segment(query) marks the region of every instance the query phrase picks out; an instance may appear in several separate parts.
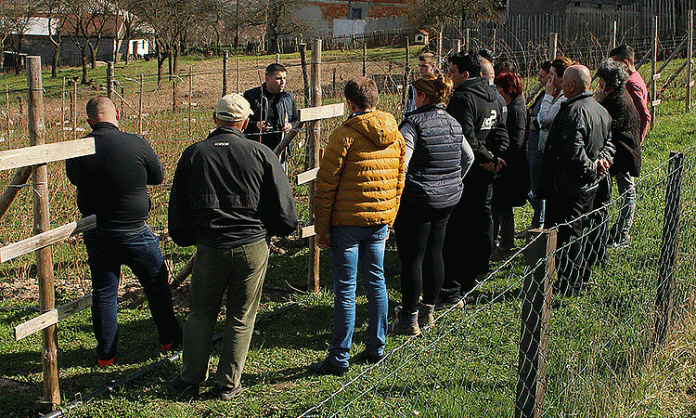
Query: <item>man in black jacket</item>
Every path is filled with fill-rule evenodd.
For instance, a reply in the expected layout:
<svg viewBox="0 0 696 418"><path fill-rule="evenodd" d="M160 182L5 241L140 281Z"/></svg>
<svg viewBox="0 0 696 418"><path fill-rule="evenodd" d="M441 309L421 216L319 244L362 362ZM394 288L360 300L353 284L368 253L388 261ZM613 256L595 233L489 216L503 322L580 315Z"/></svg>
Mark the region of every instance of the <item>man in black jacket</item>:
<svg viewBox="0 0 696 418"><path fill-rule="evenodd" d="M493 152L504 150L507 140L507 135L501 120L502 107L497 98L497 91L482 74L478 55L473 51L455 53L449 60L449 72L455 87L446 110L461 124L464 135L473 150L475 159L473 166L464 179L464 188L461 200L455 207L448 222L443 252L445 263L445 278L440 295L441 301L445 307L453 305L463 307L462 297L475 286L475 277L488 271L488 262L493 243L493 224L491 208L492 182L495 174L504 164L503 160L495 156Z"/></svg>
<svg viewBox="0 0 696 418"><path fill-rule="evenodd" d="M206 139L187 148L179 160L173 181L169 204L169 233L174 242L181 246L197 245L197 252L191 281L190 314L184 330L183 370L169 383L184 396L198 395L198 385L208 378L208 365L218 313L225 293L227 317L221 354L216 374L216 393L222 400L229 400L241 392L241 377L249 346L268 262L270 235L286 236L293 232L298 222L294 201L287 178L275 154L266 146L246 139L243 131L247 126L252 112L247 101L240 94L230 94L219 100L213 118L217 127Z"/></svg>
<svg viewBox="0 0 696 418"><path fill-rule="evenodd" d="M89 136L94 137L96 150L95 154L66 160L66 171L68 178L77 188L77 204L83 216L97 214L97 227L83 233L92 279L92 319L97 343L97 358L100 366L112 365L117 352L118 334L117 311L117 299L121 264L128 265L143 286L151 313L158 330L162 351L166 352L179 346L182 338L181 328L174 315L167 268L162 257L158 239L146 223L150 207L147 185L162 184L164 172L158 157L143 137L119 131L118 124L119 114L112 101L106 97L98 96L89 100L86 107L89 125L94 129Z"/></svg>
<svg viewBox="0 0 696 418"><path fill-rule="evenodd" d="M561 107L552 124L543 156L541 182L539 189L540 196L547 199L546 227L558 227L557 246L559 250L557 257L559 280L557 287L564 292L577 293L592 274L587 262L588 255L582 252L582 238L588 231L589 221L583 216L591 211L600 180L606 175L613 159L614 147L611 142L611 118L608 113L593 97L593 93L590 89L591 75L586 66L574 65L565 70L562 81L563 94L569 99Z"/></svg>
<svg viewBox="0 0 696 418"><path fill-rule="evenodd" d="M261 142L273 150L281 141L283 136L295 126L299 120L299 115L293 94L284 90L287 83L287 71L285 67L279 64L273 63L268 66L265 71L265 82L260 86L243 92L244 97L249 103L253 113L250 117L250 122L244 131L249 138ZM285 154L281 154L281 162L285 163Z"/></svg>

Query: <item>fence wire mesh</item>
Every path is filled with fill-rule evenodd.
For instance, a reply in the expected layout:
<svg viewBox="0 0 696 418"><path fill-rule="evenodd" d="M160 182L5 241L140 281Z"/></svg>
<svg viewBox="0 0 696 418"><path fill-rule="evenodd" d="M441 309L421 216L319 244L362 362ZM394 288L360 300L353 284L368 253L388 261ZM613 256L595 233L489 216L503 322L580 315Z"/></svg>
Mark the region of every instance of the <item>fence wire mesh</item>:
<svg viewBox="0 0 696 418"><path fill-rule="evenodd" d="M588 417L605 416L627 400L637 376L655 350L656 303L660 271L660 254L665 215L675 203L673 192L666 196L669 161L637 180L637 207L630 246L606 250L605 258L593 266L589 282L577 293L548 292L545 302L549 309L548 324L541 324L542 330L525 328L535 324L534 316L542 323L543 311L537 307L523 315L523 304L535 298L526 284L537 269L543 269L552 259L560 264L568 259L568 243L526 267L513 258L502 264L474 289L475 302L460 310L452 309L441 314L436 323L421 336L411 338L390 352L384 360L343 385L300 416L307 417L363 417L394 416L484 417L522 414L518 390L530 382L530 376L519 372L519 355L535 349L520 343L520 334L531 333L538 338L548 332L548 341L533 340L531 347L541 344L538 380L531 376L536 387L526 387L538 401L538 417ZM690 149L685 152L680 228L674 268L673 302L669 307L673 322L692 312L694 295L695 235L696 154ZM608 216L600 219L590 217L580 239L585 250L591 250L590 240L611 227L623 203L620 196L608 201ZM534 242L545 238L538 234L518 254L529 251ZM543 285L536 289L543 293Z"/></svg>

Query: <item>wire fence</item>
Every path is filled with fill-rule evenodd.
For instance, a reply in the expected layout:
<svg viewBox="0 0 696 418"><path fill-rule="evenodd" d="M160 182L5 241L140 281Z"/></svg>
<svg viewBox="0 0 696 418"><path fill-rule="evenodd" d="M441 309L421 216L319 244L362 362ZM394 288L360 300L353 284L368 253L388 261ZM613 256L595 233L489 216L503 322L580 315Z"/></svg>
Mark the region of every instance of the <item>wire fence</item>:
<svg viewBox="0 0 696 418"><path fill-rule="evenodd" d="M451 417L528 416L559 417L582 416L606 416L629 399L637 377L675 321L679 321L693 312L695 281L696 250L693 246L696 230L694 200L696 193L696 151L692 148L683 153L683 180L678 178L677 155L639 180L633 241L630 247L608 251L605 260L592 268L591 280L580 293L569 295L550 291L550 284L544 287L544 268L567 259L568 244L524 266L510 259L493 272L472 291L476 301L461 310L452 309L443 313L434 325L421 336L411 338L387 354L386 358L343 385L300 416L307 417L331 417L428 416ZM622 202L618 197L608 204L609 217L599 224L588 224L579 240L585 242L598 230L611 224ZM548 236L540 233L519 252L530 254L534 245ZM674 264L668 269L660 252L673 255ZM530 356L530 337L537 351ZM543 279L535 284L535 273Z"/></svg>

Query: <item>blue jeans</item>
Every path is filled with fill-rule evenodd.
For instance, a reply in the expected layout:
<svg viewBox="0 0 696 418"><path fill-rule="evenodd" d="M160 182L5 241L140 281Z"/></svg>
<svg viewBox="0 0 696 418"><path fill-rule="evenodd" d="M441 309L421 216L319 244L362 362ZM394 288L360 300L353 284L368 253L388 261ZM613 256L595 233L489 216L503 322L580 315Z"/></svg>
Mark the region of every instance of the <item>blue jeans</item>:
<svg viewBox="0 0 696 418"><path fill-rule="evenodd" d="M146 224L140 228L128 230L114 230L95 228L84 232L83 236L88 255L88 262L92 276L92 317L95 336L97 340L97 358L103 360L113 359L116 355L118 339L117 311L119 279L122 264L129 266L143 287L153 319L157 327L160 344L179 343L182 338L182 330L173 312L171 290L168 281L168 271L162 256L158 240Z"/></svg>
<svg viewBox="0 0 696 418"><path fill-rule="evenodd" d="M618 243L622 243L630 239L630 230L633 222L634 214L636 207L636 192L634 179L629 172L620 172L615 174L613 178L617 184L618 192L621 197L621 203L620 212L616 223L612 226L610 235L613 241Z"/></svg>
<svg viewBox="0 0 696 418"><path fill-rule="evenodd" d="M345 367L349 366L350 350L355 325L356 295L358 265L362 268L364 285L368 300L368 333L365 342L368 353L381 356L385 345L387 322L388 301L383 266L384 251L388 233L388 225L378 225L376 226L333 226L330 233L331 259L334 287L334 319L333 338L330 346L328 360L338 366Z"/></svg>

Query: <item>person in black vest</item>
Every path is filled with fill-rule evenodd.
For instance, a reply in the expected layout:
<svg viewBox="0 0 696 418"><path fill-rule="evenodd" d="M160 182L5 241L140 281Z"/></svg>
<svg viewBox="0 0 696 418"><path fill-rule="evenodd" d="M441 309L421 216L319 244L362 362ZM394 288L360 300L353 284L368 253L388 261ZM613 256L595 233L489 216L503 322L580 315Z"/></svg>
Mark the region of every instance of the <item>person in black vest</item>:
<svg viewBox="0 0 696 418"><path fill-rule="evenodd" d="M508 140L506 131L502 122L502 105L497 99L497 91L489 82L488 78L481 76L481 67L478 55L473 51L455 53L449 60L449 73L455 87L446 109L461 125L464 136L472 148L475 159L472 168L464 179L464 189L460 203L455 206L448 222L443 251L445 263L445 279L440 293L441 307L455 306L459 308L464 306L463 296L474 288L476 276L488 272L490 254L493 242L493 224L491 208L492 182L496 172L503 167L504 161L493 153L488 147L498 146L497 141L488 140L493 132L501 135L501 142Z"/></svg>
<svg viewBox="0 0 696 418"><path fill-rule="evenodd" d="M151 205L148 195L147 185L156 185L163 182L164 170L155 152L143 137L123 132L118 129L119 114L112 101L106 97L98 96L89 100L86 107L89 124L93 130L89 136L95 139L95 154L66 160L66 173L70 182L77 187L77 204L83 216L95 214L97 218L97 227L83 233L92 278L92 318L97 344L97 363L103 367L112 365L116 356L118 342L117 301L121 264L129 266L143 287L153 319L158 329L162 352L178 348L182 340L182 330L173 312L171 290L168 281L169 273L163 259L158 239L146 223Z"/></svg>
<svg viewBox="0 0 696 418"><path fill-rule="evenodd" d="M397 320L393 327L395 334L420 334L420 326L432 325L434 308L444 277L444 264L442 252L447 221L454 206L459 202L463 188L462 179L473 162L473 152L464 137L459 123L445 111L444 101L449 97L452 82L441 75L426 74L414 82L416 110L408 114L399 128L406 142L407 149L405 158L407 167L405 186L395 224L397 247L402 266L401 281L402 305L397 310ZM423 297L422 302L418 302L422 291Z"/></svg>

